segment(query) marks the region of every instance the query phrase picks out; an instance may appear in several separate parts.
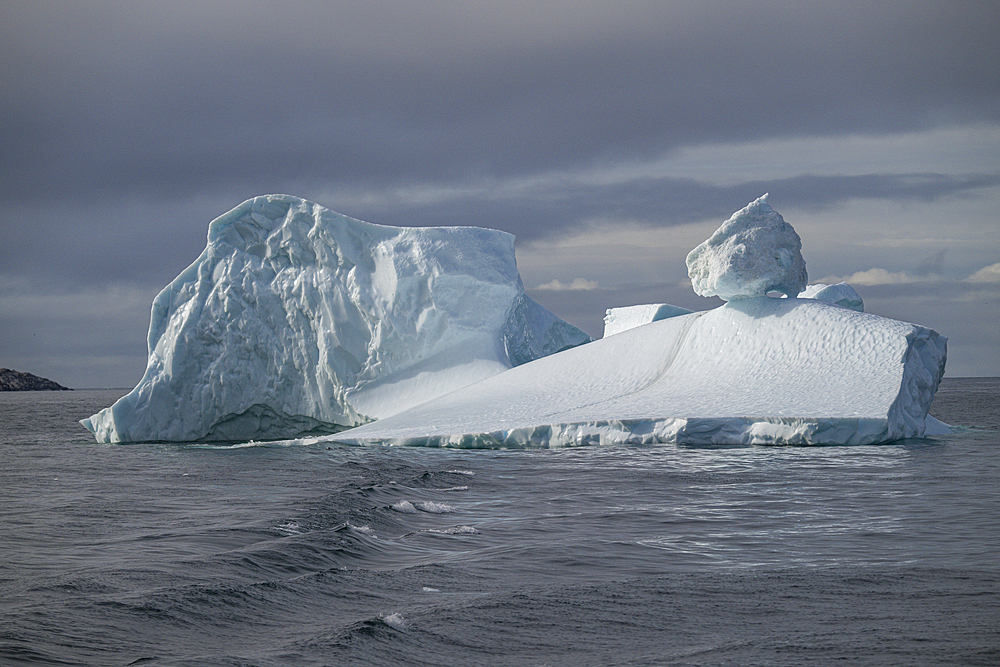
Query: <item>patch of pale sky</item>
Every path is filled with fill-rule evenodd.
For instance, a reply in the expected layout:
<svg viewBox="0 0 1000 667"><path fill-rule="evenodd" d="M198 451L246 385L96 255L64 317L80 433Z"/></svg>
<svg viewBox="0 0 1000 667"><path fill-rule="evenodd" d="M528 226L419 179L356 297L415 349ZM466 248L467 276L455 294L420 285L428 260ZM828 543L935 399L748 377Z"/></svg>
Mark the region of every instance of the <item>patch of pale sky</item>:
<svg viewBox="0 0 1000 667"><path fill-rule="evenodd" d="M967 275L1000 257L1000 235L983 231L996 228L996 211L1000 209L1000 189L992 188L976 196L943 198L928 202L905 202L865 199L850 200L832 208L815 210L780 205L780 194L772 193L771 203L796 230L802 239L804 255L810 275L847 275L879 266L895 272L909 270L916 273L920 262L928 255L943 250L948 251L943 269L945 274L958 277Z"/></svg>
<svg viewBox="0 0 1000 667"><path fill-rule="evenodd" d="M1000 262L982 268L962 279L950 278L934 273L924 275L903 271L893 272L882 268L876 267L844 276L829 275L811 282L828 283L846 282L852 285L861 286L949 283L959 282L966 283L1000 283Z"/></svg>
<svg viewBox="0 0 1000 667"><path fill-rule="evenodd" d="M853 286L863 286L886 285L939 282L941 277L933 274L924 276L916 275L906 271L892 272L882 268L872 268L867 270L856 272L848 276L841 277L833 276L827 276L816 281L820 283L833 283L846 282Z"/></svg>
<svg viewBox="0 0 1000 667"><path fill-rule="evenodd" d="M557 281L568 284L577 279L592 281L611 288L634 283L676 282L684 279L687 273L684 261L689 251L710 235L720 223L693 224L664 228L650 228L641 225L608 221L595 221L592 226L583 231L552 240L543 240L516 245L517 262L522 278L527 285L542 285Z"/></svg>
<svg viewBox="0 0 1000 667"><path fill-rule="evenodd" d="M1000 262L982 268L965 279L966 282L977 283L1000 283Z"/></svg>
<svg viewBox="0 0 1000 667"><path fill-rule="evenodd" d="M697 179L719 185L731 185L751 180L778 179L810 174L860 175L886 173L917 173L922 172L956 174L995 172L1000 151L1000 125L976 124L919 131L873 135L815 136L772 139L754 142L720 143L686 146L670 152L653 162L628 165L606 171L605 178L627 179L650 175Z"/></svg>
<svg viewBox="0 0 1000 667"><path fill-rule="evenodd" d="M560 291L591 291L595 290L600 286L597 281L577 277L569 282L565 283L557 279L539 285L534 288L537 290Z"/></svg>
<svg viewBox="0 0 1000 667"><path fill-rule="evenodd" d="M977 124L903 133L838 137L813 136L738 143L716 143L686 146L669 152L655 159L589 164L574 170L555 170L502 178L479 178L449 182L407 183L380 190L330 189L322 194L322 201L337 206L360 209L392 202L425 205L475 199L496 201L526 199L571 186L592 187L619 185L642 179L675 178L719 186L731 186L751 181L778 180L807 174L849 176L877 174L910 174L919 173L958 175L996 172L996 156L1000 154L1000 125ZM871 239L888 247L919 243L914 237ZM933 235L923 236L929 244L939 240ZM983 216L965 219L973 224ZM953 244L957 238L939 239Z"/></svg>

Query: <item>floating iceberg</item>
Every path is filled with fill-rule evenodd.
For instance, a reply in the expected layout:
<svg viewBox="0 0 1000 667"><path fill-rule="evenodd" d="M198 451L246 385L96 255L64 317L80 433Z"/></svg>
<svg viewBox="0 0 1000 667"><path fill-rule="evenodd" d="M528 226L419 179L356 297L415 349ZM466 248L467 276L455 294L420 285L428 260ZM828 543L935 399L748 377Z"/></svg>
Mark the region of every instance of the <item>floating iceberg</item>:
<svg viewBox="0 0 1000 667"><path fill-rule="evenodd" d="M253 198L210 223L205 252L157 296L152 305L146 373L135 389L112 406L81 422L102 442L278 439L334 431L383 417L534 359L591 340L585 333L558 318L525 295L516 266L511 234L478 228L394 228L354 220L293 196L273 195Z"/></svg>
<svg viewBox="0 0 1000 667"><path fill-rule="evenodd" d="M821 444L877 443L941 432L944 426L927 414L946 362L946 339L929 329L864 313L860 297L848 285L809 286L798 234L761 198L736 214L687 257L695 291L721 296L728 303L712 311L692 313L675 306L652 304L607 310L605 337L597 342L526 297L516 268L512 235L478 228L393 228L357 221L288 195L254 198L211 223L204 253L156 297L152 307L146 375L129 395L83 422L103 442L277 439L314 434L339 442L472 447L547 447L604 443Z"/></svg>
<svg viewBox="0 0 1000 667"><path fill-rule="evenodd" d="M639 326L565 352L531 362L383 420L337 434L331 438L343 443L471 447L549 447L592 444L642 444L660 442L703 444L869 444L920 436L941 424L926 414L946 364L946 339L932 330L832 305L813 299L763 297L733 300L714 310L678 316Z"/></svg>
<svg viewBox="0 0 1000 667"><path fill-rule="evenodd" d="M718 295L729 303L712 311L683 314L661 304L609 310L603 340L521 366L386 419L335 435L338 442L467 447L546 447L589 444L670 442L700 444L871 444L941 432L943 425L927 413L946 366L946 339L933 330L864 313L860 297L848 285L818 286L802 298L793 298L808 286L799 236L766 202L766 195L735 214L686 258L694 290L705 296ZM784 293L786 298L768 297L774 291Z"/></svg>

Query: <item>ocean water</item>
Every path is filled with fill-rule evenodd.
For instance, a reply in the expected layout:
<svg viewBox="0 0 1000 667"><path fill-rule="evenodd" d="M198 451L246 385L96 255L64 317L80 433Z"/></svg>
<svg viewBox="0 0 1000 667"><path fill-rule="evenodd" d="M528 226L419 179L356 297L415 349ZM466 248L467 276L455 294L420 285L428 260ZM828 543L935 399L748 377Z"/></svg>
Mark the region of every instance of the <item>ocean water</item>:
<svg viewBox="0 0 1000 667"><path fill-rule="evenodd" d="M960 429L952 435L866 447L604 447L526 451L481 451L262 444L233 447L189 445L97 445L77 423L125 391L0 393L0 665L548 665L998 665L1000 657L1000 379L945 379L931 413Z"/></svg>

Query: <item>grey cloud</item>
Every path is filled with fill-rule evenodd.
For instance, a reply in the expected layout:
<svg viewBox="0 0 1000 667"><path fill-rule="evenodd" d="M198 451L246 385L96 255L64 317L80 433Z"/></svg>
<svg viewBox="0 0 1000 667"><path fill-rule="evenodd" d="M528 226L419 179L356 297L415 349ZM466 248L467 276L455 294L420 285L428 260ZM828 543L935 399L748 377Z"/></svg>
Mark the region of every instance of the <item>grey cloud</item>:
<svg viewBox="0 0 1000 667"><path fill-rule="evenodd" d="M587 185L569 183L558 186L546 185L542 192L517 193L509 197L469 196L423 205L408 203L396 209L390 201L384 206L375 205L359 213L360 217L384 224L405 226L468 225L491 227L514 233L522 242L559 236L584 229L590 220L623 221L656 226L669 226L707 220L725 221L732 213L769 191L776 206L797 206L809 208L830 208L851 199L879 199L931 201L948 196L964 195L1000 184L1000 175L973 174L956 176L937 174L871 174L854 176L804 175L785 179L745 182L728 187L677 178L644 178L611 185Z"/></svg>
<svg viewBox="0 0 1000 667"><path fill-rule="evenodd" d="M203 249L208 221L255 194L288 191L374 223L405 225L473 224L512 231L523 241L557 238L601 219L664 226L709 219L719 222L765 191L777 207L825 208L858 198L930 202L946 197L975 195L999 183L997 174L807 174L775 181L756 180L748 164L741 182L723 186L696 179L646 178L604 186L567 181L515 193L508 184L546 174L599 172L603 165L639 163L699 144L897 132L1000 120L1000 12L995 3L966 1L907 3L669 1L616 3L366 2L5 3L0 33L0 278L20 276L61 286L134 284L153 291L170 280ZM551 310L588 319L600 334L592 305L674 300L672 286L633 287L618 293L560 293ZM496 183L496 188L430 203L391 194L401 191ZM100 340L122 350L111 319L79 357L108 355ZM73 316L53 328L64 342L90 319ZM23 345L29 333L12 314L3 324ZM347 193L347 203L323 199L330 191Z"/></svg>
<svg viewBox="0 0 1000 667"><path fill-rule="evenodd" d="M916 272L918 276L940 275L943 273L944 259L947 253L947 249L942 249L924 258L917 263Z"/></svg>
<svg viewBox="0 0 1000 667"><path fill-rule="evenodd" d="M3 215L4 244L0 244L0 278L21 276L44 287L59 285L72 290L85 286L115 283L138 284L157 290L168 282L197 257L205 246L207 227L211 220L236 205L239 201L187 201L155 205L140 205L126 201L95 201L82 206L53 204L33 197L6 205Z"/></svg>
<svg viewBox="0 0 1000 667"><path fill-rule="evenodd" d="M323 201L316 183L287 183L258 191L237 187L217 193L215 197L174 202L161 198L149 202L99 201L80 207L28 198L8 205L5 214L18 223L5 225L5 242L0 248L0 261L5 273L44 276L51 280L103 283L117 281L142 281L150 285L165 285L203 250L208 222L251 196L269 191L286 191L309 197L334 210L375 223L400 226L481 226L512 232L520 243L557 238L602 222L625 222L658 228L708 220L720 224L734 212L768 191L779 211L783 207L830 208L854 198L929 201L944 197L967 195L1000 184L1000 176L976 174L953 176L937 174L830 176L805 175L782 180L750 182L723 186L676 178L645 178L607 185L592 185L567 181L534 189L492 192L481 190L424 204L387 195L374 204L343 206L337 201Z"/></svg>
<svg viewBox="0 0 1000 667"><path fill-rule="evenodd" d="M494 7L474 2L467 11L375 4L361 12L346 5L303 4L283 15L264 5L224 5L180 12L175 4L141 10L129 5L88 5L86 9L14 10L3 34L3 117L0 195L6 200L26 193L80 199L97 193L179 197L223 190L270 191L277 185L324 181L348 187L377 187L418 180L453 180L479 175L502 177L655 154L689 143L796 135L907 129L943 121L1000 120L1000 74L991 62L1000 45L999 13L986 3L905 5L896 9L819 3L807 11L785 11L785 4L763 4L753 12L716 3L640 3L630 10L600 11L570 2L547 12L523 6Z"/></svg>

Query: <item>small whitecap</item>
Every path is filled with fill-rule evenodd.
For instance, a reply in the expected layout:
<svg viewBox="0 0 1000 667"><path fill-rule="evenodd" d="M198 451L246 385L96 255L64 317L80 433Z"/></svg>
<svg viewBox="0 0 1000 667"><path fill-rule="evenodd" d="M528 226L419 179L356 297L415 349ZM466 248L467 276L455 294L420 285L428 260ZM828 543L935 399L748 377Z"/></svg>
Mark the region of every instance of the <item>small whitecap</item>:
<svg viewBox="0 0 1000 667"><path fill-rule="evenodd" d="M442 529L429 529L427 532L452 535L463 534L479 534L480 531L471 526L465 525L460 525Z"/></svg>
<svg viewBox="0 0 1000 667"><path fill-rule="evenodd" d="M416 513L417 510L411 502L406 500L402 500L392 505L391 509L401 512L406 513Z"/></svg>
<svg viewBox="0 0 1000 667"><path fill-rule="evenodd" d="M406 622L402 615L397 612L386 615L380 615L379 618L385 625L401 631L406 629Z"/></svg>
<svg viewBox="0 0 1000 667"><path fill-rule="evenodd" d="M474 471L470 471L457 469L447 470L447 473L463 475L470 476L475 476L476 473Z"/></svg>
<svg viewBox="0 0 1000 667"><path fill-rule="evenodd" d="M293 521L289 520L273 527L274 529L286 535L298 535L304 532L299 524Z"/></svg>
<svg viewBox="0 0 1000 667"><path fill-rule="evenodd" d="M424 586L423 588L422 586L422 591L428 593L436 593L440 592L440 589Z"/></svg>
<svg viewBox="0 0 1000 667"><path fill-rule="evenodd" d="M438 503L430 501L419 503L418 508L426 512L433 513L450 513L455 511L453 507L445 503Z"/></svg>
<svg viewBox="0 0 1000 667"><path fill-rule="evenodd" d="M445 492L463 491L467 491L469 487L467 486L457 486L451 487L439 489L437 490Z"/></svg>
<svg viewBox="0 0 1000 667"><path fill-rule="evenodd" d="M374 530L367 525L361 526L356 526L352 524L348 524L351 529L357 532L368 535L374 536Z"/></svg>

